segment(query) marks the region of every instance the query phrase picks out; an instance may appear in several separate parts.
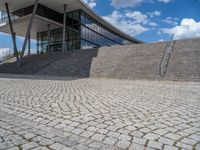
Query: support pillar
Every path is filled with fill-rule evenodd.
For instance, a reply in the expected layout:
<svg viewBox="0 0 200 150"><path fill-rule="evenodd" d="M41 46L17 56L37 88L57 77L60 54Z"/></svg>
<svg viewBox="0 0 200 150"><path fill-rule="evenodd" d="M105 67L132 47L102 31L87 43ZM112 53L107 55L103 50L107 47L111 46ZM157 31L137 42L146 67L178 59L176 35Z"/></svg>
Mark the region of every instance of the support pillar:
<svg viewBox="0 0 200 150"><path fill-rule="evenodd" d="M47 52L50 52L50 24L47 25L48 31L47 30L48 37L48 41Z"/></svg>
<svg viewBox="0 0 200 150"><path fill-rule="evenodd" d="M5 3L6 10L8 18L10 29L11 32L13 45L14 53L15 56L17 61L19 61L19 58L16 44L16 35L13 30L12 21L11 20L10 13L8 5L8 3Z"/></svg>
<svg viewBox="0 0 200 150"><path fill-rule="evenodd" d="M37 33L37 54L41 53L39 51L39 37Z"/></svg>
<svg viewBox="0 0 200 150"><path fill-rule="evenodd" d="M30 55L31 51L30 53L31 43L31 37L29 33L28 42L28 55Z"/></svg>
<svg viewBox="0 0 200 150"><path fill-rule="evenodd" d="M27 31L23 45L22 50L20 57L20 60L23 58L27 44L29 35L30 35L30 33L32 26L35 16L38 6L39 2L39 0L35 0L35 2L33 10L32 15L30 19Z"/></svg>
<svg viewBox="0 0 200 150"><path fill-rule="evenodd" d="M66 48L65 38L66 36L66 12L67 6L65 3L64 7L64 11L63 20L63 33L62 46L62 51L64 52Z"/></svg>

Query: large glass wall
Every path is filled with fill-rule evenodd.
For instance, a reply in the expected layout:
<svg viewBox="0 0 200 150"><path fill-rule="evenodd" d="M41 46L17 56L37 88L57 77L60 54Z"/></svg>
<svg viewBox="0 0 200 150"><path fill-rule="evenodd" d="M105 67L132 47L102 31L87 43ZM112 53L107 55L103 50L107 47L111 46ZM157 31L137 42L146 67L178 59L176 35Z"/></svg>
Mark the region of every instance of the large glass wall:
<svg viewBox="0 0 200 150"><path fill-rule="evenodd" d="M65 44L66 50L73 50L80 49L80 11L75 11L67 13L66 18L67 16L66 23L66 31ZM63 28L57 28L59 29L54 29L50 31L50 36L48 41L48 31L40 32L37 34L38 46L38 51L44 53L48 52L48 51L52 52L53 51L61 51L62 49L62 42L63 34L62 36L63 30ZM48 47L49 44L49 49Z"/></svg>
<svg viewBox="0 0 200 150"><path fill-rule="evenodd" d="M86 42L82 43L82 49L96 47L109 46L119 44L123 44L124 39L119 36L115 34L110 30L102 25L101 23L97 21L93 18L88 15L88 14L83 11L81 11L81 40ZM88 43L89 42L91 43Z"/></svg>
<svg viewBox="0 0 200 150"><path fill-rule="evenodd" d="M115 45L122 45L128 41L115 33L110 29L107 28L83 11L81 10L71 12L67 13L66 17L66 35L65 40L66 50L86 49ZM38 33L38 51L42 52L55 51L61 51L62 47L62 34L63 28L58 28L60 29L55 29L50 31L50 35L49 42L48 41L48 32L46 31ZM48 46L48 42L49 44L49 49Z"/></svg>

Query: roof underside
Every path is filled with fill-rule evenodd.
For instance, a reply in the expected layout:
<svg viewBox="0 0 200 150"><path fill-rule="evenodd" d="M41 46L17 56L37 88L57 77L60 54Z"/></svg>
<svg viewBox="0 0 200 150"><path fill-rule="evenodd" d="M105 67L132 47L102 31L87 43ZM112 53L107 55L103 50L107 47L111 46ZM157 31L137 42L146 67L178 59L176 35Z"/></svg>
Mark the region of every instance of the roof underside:
<svg viewBox="0 0 200 150"><path fill-rule="evenodd" d="M133 42L140 42L139 40L135 39L128 35L124 33L112 25L102 18L97 15L94 11L81 0L40 0L39 3L58 12L63 13L63 8L64 4L67 4L67 11L69 12L75 10L81 9L83 10L94 18L108 28L112 29L113 31L117 33L121 36ZM0 10L5 10L4 2L5 4L6 2L9 4L9 8L11 12L13 12L22 8L25 8L34 4L35 0L0 0ZM27 27L26 25L24 26L24 25L22 26ZM0 31L5 32L1 30L0 28L0 30ZM36 31L38 31L37 28ZM21 23L23 23L22 21ZM26 30L25 28L24 30ZM34 26L33 27L34 29Z"/></svg>
<svg viewBox="0 0 200 150"><path fill-rule="evenodd" d="M46 31L48 28L48 24L50 25L51 29L55 29L63 26L63 25L53 21L45 18L38 15L36 15L32 26L31 33L30 32L31 39L36 39L38 31L39 32ZM24 37L26 34L26 32L31 15L26 15L28 16L22 17L13 22L13 26L14 30L18 36ZM0 28L0 32L3 32L9 34L10 32L10 28L8 24L1 27Z"/></svg>

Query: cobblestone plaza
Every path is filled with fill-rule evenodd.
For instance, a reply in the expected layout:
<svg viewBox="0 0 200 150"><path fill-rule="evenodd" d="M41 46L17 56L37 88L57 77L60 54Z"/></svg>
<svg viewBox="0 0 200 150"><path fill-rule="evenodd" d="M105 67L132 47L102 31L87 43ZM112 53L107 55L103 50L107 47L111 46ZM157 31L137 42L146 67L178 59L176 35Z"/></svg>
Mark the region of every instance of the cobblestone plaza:
<svg viewBox="0 0 200 150"><path fill-rule="evenodd" d="M119 150L123 149L134 150L152 150L156 149L173 150L200 150L200 82L181 82L159 81L134 81L107 79L73 79L63 80L16 79L0 78L0 150L8 149L12 150L25 149L44 150L48 149L65 150L94 150L98 149L107 150Z"/></svg>

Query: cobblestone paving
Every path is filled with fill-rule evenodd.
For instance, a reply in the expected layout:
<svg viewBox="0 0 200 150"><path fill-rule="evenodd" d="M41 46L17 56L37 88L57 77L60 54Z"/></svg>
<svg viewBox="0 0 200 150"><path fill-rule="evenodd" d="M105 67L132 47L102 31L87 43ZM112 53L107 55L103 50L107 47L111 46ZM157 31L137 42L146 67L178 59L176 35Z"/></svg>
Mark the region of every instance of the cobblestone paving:
<svg viewBox="0 0 200 150"><path fill-rule="evenodd" d="M119 150L123 149L134 150L152 150L156 149L173 150L200 150L200 83L181 82L149 81L129 81L106 79L84 79L63 81L55 80L8 79L0 78L0 149L5 149L16 150L21 149L25 150L29 149L40 150L54 149L59 150L72 150L76 149L85 150L94 150L98 149L107 150Z"/></svg>

